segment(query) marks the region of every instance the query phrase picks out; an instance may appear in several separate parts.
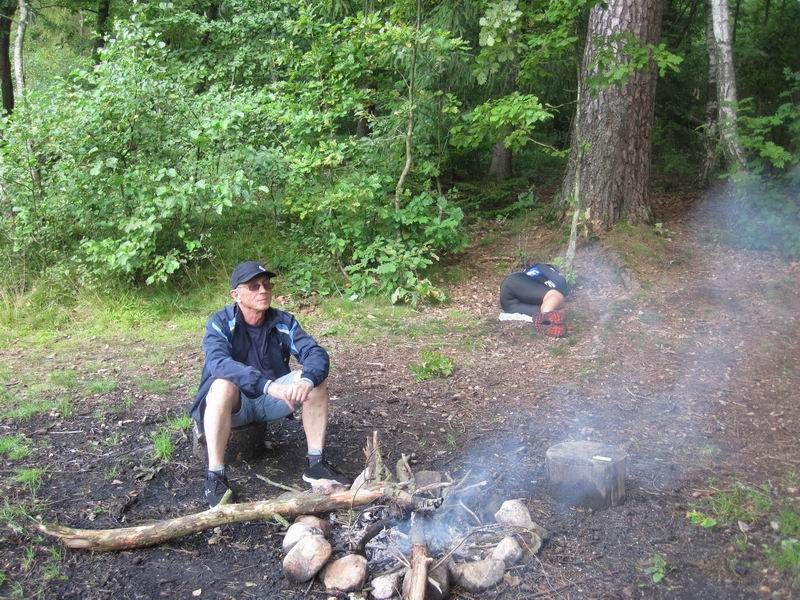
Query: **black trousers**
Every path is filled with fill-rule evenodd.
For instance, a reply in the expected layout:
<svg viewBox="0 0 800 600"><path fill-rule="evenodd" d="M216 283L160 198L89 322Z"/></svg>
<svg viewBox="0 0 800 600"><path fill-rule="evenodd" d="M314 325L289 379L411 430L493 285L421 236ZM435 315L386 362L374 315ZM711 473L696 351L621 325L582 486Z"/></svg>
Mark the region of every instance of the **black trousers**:
<svg viewBox="0 0 800 600"><path fill-rule="evenodd" d="M521 272L509 274L501 283L500 294L500 303L504 312L513 313L520 313L532 316L538 313L546 293L554 289Z"/></svg>

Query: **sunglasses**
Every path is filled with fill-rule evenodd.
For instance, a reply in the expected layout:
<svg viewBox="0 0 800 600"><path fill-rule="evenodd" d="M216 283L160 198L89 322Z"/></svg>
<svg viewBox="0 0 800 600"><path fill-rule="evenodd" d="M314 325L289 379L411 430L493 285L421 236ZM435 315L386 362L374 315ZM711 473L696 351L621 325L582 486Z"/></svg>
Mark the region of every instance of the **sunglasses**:
<svg viewBox="0 0 800 600"><path fill-rule="evenodd" d="M243 284L239 287L245 287L251 292L258 292L262 288L267 292L273 290L273 283L269 282L251 282Z"/></svg>

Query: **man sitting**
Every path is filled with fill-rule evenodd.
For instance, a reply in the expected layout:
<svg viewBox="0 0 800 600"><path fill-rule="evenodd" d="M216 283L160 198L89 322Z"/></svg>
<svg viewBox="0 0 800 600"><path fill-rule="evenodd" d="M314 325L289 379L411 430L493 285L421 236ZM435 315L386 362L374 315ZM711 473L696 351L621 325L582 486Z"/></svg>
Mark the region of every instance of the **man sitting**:
<svg viewBox="0 0 800 600"><path fill-rule="evenodd" d="M291 314L271 307L273 273L256 261L246 261L236 266L232 273L230 294L234 303L216 312L208 319L202 344L205 357L199 389L190 411L196 422L202 422L207 445L209 465L204 494L210 508L235 497L225 473L224 453L232 428L259 421L270 421L287 417L302 405L302 419L308 450L304 481L315 485L327 479L347 485L349 481L324 459L323 453L328 417L328 393L326 383L329 367L329 355L299 324ZM295 357L302 366L302 370L291 371L289 364L290 355Z"/></svg>

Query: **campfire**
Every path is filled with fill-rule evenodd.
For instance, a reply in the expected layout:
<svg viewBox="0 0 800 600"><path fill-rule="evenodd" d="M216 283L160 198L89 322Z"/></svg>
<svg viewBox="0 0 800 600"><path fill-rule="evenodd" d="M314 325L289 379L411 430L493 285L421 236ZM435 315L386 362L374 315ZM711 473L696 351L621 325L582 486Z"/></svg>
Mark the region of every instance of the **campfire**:
<svg viewBox="0 0 800 600"><path fill-rule="evenodd" d="M367 466L351 487L355 490L371 482L378 482L408 492L411 503L395 503L390 492L379 503L367 505L355 514L349 511L333 513L327 521L311 515L299 516L286 532L283 545L286 555L283 563L285 575L291 580L300 583L312 580L317 573L327 590L340 592L369 591L374 599L387 599L399 596L408 599L441 599L447 597L452 583L474 593L489 589L501 582L506 571L538 552L546 532L533 522L525 505L518 500L506 500L491 519L481 518L471 505L479 499L487 481L471 481L469 472L457 481L440 472L432 471L412 472L405 455L400 458L393 473L384 465L378 445L377 435L373 434L365 449ZM331 561L334 552L340 557Z"/></svg>
<svg viewBox="0 0 800 600"><path fill-rule="evenodd" d="M346 593L361 591L378 600L399 597L415 600L447 598L452 583L476 594L500 584L507 570L537 554L547 533L533 521L525 505L517 499L507 499L493 515L480 510L488 482L474 480L469 472L456 481L445 473L430 471L413 472L404 455L392 470L383 463L376 431L365 447L366 467L349 489L336 488L316 489L309 492L291 491L271 500L220 506L200 513L135 527L101 530L84 530L40 523L40 531L58 537L68 547L101 551L124 550L152 545L226 524L270 518L287 522L285 518L294 518L283 539L283 569L288 579L300 585L319 579L327 590Z"/></svg>

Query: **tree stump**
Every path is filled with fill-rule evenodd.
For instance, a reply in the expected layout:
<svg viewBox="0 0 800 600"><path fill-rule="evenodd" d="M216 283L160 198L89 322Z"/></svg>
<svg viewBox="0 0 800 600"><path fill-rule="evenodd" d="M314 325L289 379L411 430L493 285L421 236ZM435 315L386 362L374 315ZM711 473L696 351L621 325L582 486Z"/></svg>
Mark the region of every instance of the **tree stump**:
<svg viewBox="0 0 800 600"><path fill-rule="evenodd" d="M621 505L625 499L625 475L628 456L623 450L597 442L576 441L560 443L548 449L546 453L546 461L551 493L556 499L571 505L600 509Z"/></svg>
<svg viewBox="0 0 800 600"><path fill-rule="evenodd" d="M232 429L226 448L224 459L226 464L231 464L243 460L248 460L256 458L263 454L265 450L264 444L267 431L267 422L256 422ZM207 462L207 447L204 433L197 426L195 421L192 428L193 436L193 453L199 460Z"/></svg>

